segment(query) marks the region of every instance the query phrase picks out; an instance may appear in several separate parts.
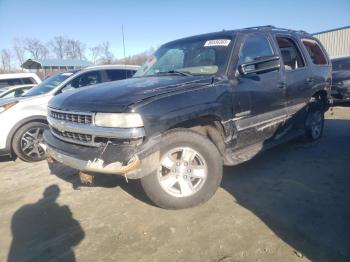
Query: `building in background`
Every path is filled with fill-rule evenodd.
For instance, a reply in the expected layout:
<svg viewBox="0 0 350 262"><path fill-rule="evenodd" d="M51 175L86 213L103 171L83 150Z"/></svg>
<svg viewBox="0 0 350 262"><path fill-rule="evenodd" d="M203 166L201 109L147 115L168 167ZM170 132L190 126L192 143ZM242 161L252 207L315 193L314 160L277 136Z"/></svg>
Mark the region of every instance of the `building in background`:
<svg viewBox="0 0 350 262"><path fill-rule="evenodd" d="M313 34L313 35L321 41L325 48L331 58L337 57L350 56L350 26L346 26L348 27L343 27L330 30Z"/></svg>

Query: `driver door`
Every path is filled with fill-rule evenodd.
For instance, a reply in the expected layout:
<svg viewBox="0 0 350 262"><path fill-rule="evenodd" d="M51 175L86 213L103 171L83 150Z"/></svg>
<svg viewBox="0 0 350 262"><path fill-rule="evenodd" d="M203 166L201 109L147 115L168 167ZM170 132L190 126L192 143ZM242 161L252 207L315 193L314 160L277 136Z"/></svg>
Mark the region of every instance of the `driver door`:
<svg viewBox="0 0 350 262"><path fill-rule="evenodd" d="M234 112L234 116L237 132L237 148L243 147L268 140L269 138L273 137L278 128L287 116L286 107L286 89L283 80L283 71L279 69L273 71L261 73L253 73L244 75L237 72L237 83L233 90L233 105L235 105ZM238 68L240 65L255 61L260 59L278 54L274 46L270 35L266 33L263 32L244 35L239 50Z"/></svg>

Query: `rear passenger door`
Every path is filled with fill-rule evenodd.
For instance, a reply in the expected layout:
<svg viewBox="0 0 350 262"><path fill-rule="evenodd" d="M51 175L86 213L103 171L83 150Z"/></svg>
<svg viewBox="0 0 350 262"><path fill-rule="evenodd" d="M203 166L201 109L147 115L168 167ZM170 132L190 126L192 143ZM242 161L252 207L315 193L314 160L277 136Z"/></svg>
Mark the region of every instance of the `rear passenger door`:
<svg viewBox="0 0 350 262"><path fill-rule="evenodd" d="M313 95L318 90L325 89L329 89L331 85L331 71L330 62L326 53L322 48L320 44L314 39L310 38L305 38L301 40L310 60L309 64L310 64L312 84L309 96Z"/></svg>
<svg viewBox="0 0 350 262"><path fill-rule="evenodd" d="M287 103L287 111L289 115L293 115L304 107L306 103L310 96L310 92L313 84L312 73L309 66L308 68L304 55L301 51L300 44L297 39L289 35L285 35L277 34L276 38L280 54L283 63L282 65L282 69L284 72L284 88L286 89Z"/></svg>
<svg viewBox="0 0 350 262"><path fill-rule="evenodd" d="M242 147L265 140L273 136L276 130L287 114L285 110L286 98L285 89L280 87L283 77L281 70L276 70L268 72L245 75L239 75L237 84L233 89L233 106L245 104L249 100L249 110L246 106L243 111L234 108L234 119L237 119L236 126L238 133L238 147ZM272 56L277 54L275 46L272 43L272 39L271 35L263 32L256 32L244 36L240 48L238 56L238 67L243 64L248 63L261 58Z"/></svg>

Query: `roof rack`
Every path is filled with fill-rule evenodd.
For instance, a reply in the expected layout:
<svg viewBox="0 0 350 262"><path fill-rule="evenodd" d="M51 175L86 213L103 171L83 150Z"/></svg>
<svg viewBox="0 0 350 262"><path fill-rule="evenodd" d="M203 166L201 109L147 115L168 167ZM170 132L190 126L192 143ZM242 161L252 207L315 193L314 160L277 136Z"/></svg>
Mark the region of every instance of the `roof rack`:
<svg viewBox="0 0 350 262"><path fill-rule="evenodd" d="M244 29L248 29L265 30L274 30L283 31L294 32L304 34L309 34L308 32L301 30L295 30L283 28L279 28L272 25L265 25L263 26L257 26L244 28Z"/></svg>

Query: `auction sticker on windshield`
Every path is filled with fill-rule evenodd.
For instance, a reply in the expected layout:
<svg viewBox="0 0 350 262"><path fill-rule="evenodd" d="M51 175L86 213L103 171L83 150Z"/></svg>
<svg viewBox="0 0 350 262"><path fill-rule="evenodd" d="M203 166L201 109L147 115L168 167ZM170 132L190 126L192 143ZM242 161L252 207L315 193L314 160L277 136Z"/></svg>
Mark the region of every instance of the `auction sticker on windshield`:
<svg viewBox="0 0 350 262"><path fill-rule="evenodd" d="M207 40L204 45L204 47L217 46L228 46L230 44L231 40L227 39L217 39L215 40Z"/></svg>

